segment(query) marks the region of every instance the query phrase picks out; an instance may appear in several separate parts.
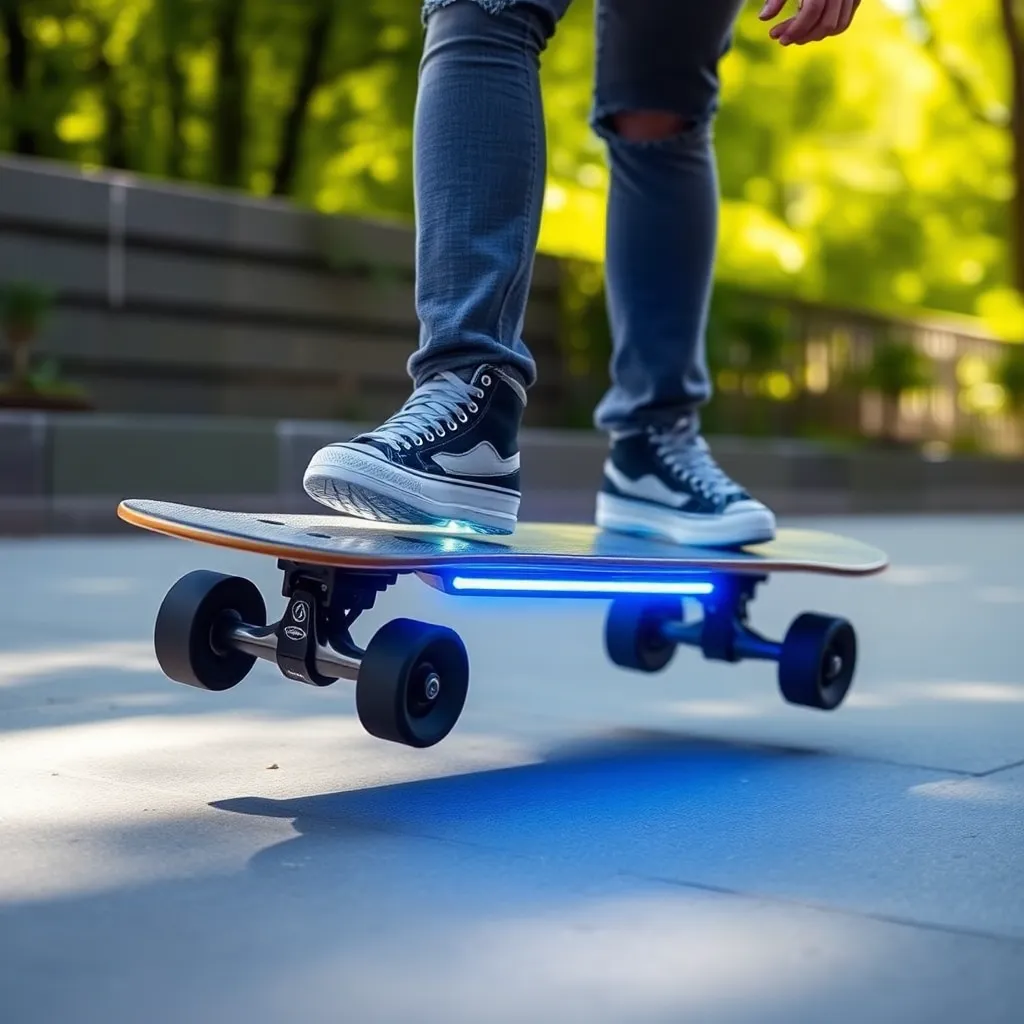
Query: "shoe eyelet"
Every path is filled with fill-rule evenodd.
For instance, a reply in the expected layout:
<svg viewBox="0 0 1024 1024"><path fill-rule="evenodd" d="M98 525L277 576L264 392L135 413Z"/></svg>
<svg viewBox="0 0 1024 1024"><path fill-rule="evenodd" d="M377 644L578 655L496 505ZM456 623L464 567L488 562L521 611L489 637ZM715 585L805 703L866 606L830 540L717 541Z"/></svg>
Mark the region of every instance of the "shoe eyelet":
<svg viewBox="0 0 1024 1024"><path fill-rule="evenodd" d="M450 432L455 432L458 428L458 423L448 420L446 426Z"/></svg>
<svg viewBox="0 0 1024 1024"><path fill-rule="evenodd" d="M486 374L481 377L481 383L485 386L490 386L491 382L491 377Z"/></svg>
<svg viewBox="0 0 1024 1024"><path fill-rule="evenodd" d="M428 441L434 441L435 439L434 435L429 432L425 434L425 439Z"/></svg>
<svg viewBox="0 0 1024 1024"><path fill-rule="evenodd" d="M422 446L424 442L422 438L418 436L414 437L414 442L416 446Z"/></svg>
<svg viewBox="0 0 1024 1024"><path fill-rule="evenodd" d="M470 403L469 407L470 413L475 413L479 411L479 407L474 403Z"/></svg>
<svg viewBox="0 0 1024 1024"><path fill-rule="evenodd" d="M446 433L443 427L437 427L437 437L440 438L444 437Z"/></svg>
<svg viewBox="0 0 1024 1024"><path fill-rule="evenodd" d="M457 411L457 416L460 422L464 423L468 422L468 417L461 409Z"/></svg>

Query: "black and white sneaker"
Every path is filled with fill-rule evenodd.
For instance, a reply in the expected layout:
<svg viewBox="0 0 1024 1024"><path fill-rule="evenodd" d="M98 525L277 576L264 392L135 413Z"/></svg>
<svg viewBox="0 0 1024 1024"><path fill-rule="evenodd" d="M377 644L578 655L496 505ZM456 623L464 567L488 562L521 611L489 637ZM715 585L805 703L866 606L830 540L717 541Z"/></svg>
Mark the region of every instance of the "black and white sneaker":
<svg viewBox="0 0 1024 1024"><path fill-rule="evenodd" d="M772 540L776 533L774 513L739 486L715 463L705 440L684 423L669 429L648 429L615 437L604 467L603 485L597 499L596 524L605 529L660 538L684 545L732 547Z"/></svg>
<svg viewBox="0 0 1024 1024"><path fill-rule="evenodd" d="M317 501L351 516L384 522L461 527L484 533L507 534L515 530L520 501L518 433L527 398L524 386L510 374L495 366L482 366L467 380L452 372L441 372L417 388L399 411L378 428L346 442L329 445L315 454L304 475L304 490Z"/></svg>

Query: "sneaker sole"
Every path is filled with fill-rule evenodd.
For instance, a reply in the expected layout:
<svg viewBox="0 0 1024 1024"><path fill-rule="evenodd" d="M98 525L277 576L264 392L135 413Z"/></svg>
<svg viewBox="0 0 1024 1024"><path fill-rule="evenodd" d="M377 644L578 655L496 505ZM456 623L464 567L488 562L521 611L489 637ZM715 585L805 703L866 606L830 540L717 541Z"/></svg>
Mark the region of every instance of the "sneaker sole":
<svg viewBox="0 0 1024 1024"><path fill-rule="evenodd" d="M774 514L766 508L739 512L712 518L705 515L688 514L644 502L602 493L597 496L595 523L601 528L633 535L658 538L689 546L732 547L769 541L775 538L776 524Z"/></svg>
<svg viewBox="0 0 1024 1024"><path fill-rule="evenodd" d="M302 482L306 493L317 502L354 517L381 522L408 525L449 526L455 524L486 534L511 534L515 530L520 502L519 495L510 491L438 479L406 471L382 460L343 448L332 448L317 453L308 466Z"/></svg>

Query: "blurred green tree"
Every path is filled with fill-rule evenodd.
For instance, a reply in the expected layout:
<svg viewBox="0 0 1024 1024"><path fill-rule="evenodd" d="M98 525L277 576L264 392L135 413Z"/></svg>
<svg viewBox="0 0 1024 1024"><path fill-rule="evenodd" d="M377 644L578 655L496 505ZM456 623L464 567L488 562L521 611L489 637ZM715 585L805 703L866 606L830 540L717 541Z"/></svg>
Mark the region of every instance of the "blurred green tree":
<svg viewBox="0 0 1024 1024"><path fill-rule="evenodd" d="M1013 283L1024 294L1024 0L999 0L999 25L1005 44L1008 81L1000 91L1009 95L1006 103L992 98L990 86L984 80L991 76L991 69L978 61L984 52L979 46L974 54L966 53L963 46L949 45L940 40L930 6L921 0L911 0L913 24L924 48L948 77L958 99L981 124L1010 132L1013 150L1011 163L1014 181L1013 214L1009 219L1011 251L1014 258Z"/></svg>

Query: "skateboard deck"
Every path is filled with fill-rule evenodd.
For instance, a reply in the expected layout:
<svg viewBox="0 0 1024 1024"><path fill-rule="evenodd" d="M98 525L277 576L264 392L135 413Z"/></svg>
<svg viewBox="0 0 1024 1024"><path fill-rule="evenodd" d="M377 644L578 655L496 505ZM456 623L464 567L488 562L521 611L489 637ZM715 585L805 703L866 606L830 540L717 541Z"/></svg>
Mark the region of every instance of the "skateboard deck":
<svg viewBox="0 0 1024 1024"><path fill-rule="evenodd" d="M216 510L159 501L131 499L121 502L117 515L129 524L153 532L215 546L236 549L301 563L354 570L381 570L399 573L426 573L467 568L526 572L565 568L658 574L700 570L710 572L745 573L804 572L862 577L883 571L889 564L885 552L841 535L811 530L781 529L773 541L735 549L680 546L664 541L604 531L591 525L520 523L514 534L499 536L447 531L439 528L394 525L330 515L260 514Z"/></svg>

